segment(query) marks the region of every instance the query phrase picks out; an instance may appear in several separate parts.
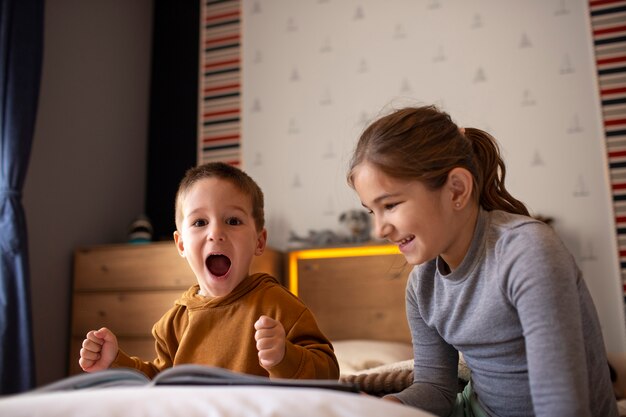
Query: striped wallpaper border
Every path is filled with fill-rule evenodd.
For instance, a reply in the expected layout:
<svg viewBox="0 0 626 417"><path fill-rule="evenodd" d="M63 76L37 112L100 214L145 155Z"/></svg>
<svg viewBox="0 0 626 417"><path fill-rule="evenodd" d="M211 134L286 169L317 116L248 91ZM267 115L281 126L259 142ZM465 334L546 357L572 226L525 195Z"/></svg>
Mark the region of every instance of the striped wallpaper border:
<svg viewBox="0 0 626 417"><path fill-rule="evenodd" d="M241 21L240 0L203 0L201 4L199 77L198 130L197 164L218 161L237 166L241 166L241 55Z"/></svg>
<svg viewBox="0 0 626 417"><path fill-rule="evenodd" d="M608 165L612 194L621 274L624 299L626 304L626 0L590 0L589 5L601 104L608 160Z"/></svg>

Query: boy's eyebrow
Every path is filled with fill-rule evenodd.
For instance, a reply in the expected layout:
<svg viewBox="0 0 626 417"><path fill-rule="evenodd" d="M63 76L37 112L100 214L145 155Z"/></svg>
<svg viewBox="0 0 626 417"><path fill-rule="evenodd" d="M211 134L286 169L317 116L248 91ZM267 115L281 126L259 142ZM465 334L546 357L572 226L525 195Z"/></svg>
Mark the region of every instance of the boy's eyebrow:
<svg viewBox="0 0 626 417"><path fill-rule="evenodd" d="M246 214L248 213L245 208L240 206L234 205L232 206L228 206L227 209L232 209L240 211Z"/></svg>
<svg viewBox="0 0 626 417"><path fill-rule="evenodd" d="M225 206L224 210L234 210L239 211L245 214L249 214L248 213L245 208L242 207L237 205L232 205L230 206ZM197 212L200 212L204 210L204 207L198 207L198 208L191 210L188 214L188 215L192 215Z"/></svg>

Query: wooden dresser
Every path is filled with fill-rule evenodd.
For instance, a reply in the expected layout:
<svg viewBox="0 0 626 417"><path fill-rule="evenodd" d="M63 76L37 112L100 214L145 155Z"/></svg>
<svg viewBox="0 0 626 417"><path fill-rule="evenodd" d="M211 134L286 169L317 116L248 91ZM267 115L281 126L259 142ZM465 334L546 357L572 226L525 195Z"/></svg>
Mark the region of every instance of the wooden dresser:
<svg viewBox="0 0 626 417"><path fill-rule="evenodd" d="M154 341L151 334L152 325L170 308L181 293L197 281L186 260L179 256L173 241L142 244L127 244L87 247L75 250L74 264L70 346L69 351L69 374L82 372L78 364L79 351L87 331L106 326L116 334L120 347L128 353L147 359L154 358ZM284 257L281 252L268 248L261 257L255 257L251 268L252 272L267 272L283 282Z"/></svg>

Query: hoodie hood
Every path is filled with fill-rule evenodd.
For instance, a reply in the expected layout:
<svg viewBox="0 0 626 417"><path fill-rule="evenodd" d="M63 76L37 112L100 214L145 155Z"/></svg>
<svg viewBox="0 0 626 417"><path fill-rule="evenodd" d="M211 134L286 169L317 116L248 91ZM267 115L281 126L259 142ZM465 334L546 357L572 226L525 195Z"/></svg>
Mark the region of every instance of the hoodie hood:
<svg viewBox="0 0 626 417"><path fill-rule="evenodd" d="M264 283L269 282L279 285L281 284L272 276L265 273L258 273L247 276L232 292L224 296L214 297L206 297L198 294L199 289L199 285L195 284L182 294L180 298L174 304L186 307L191 310L212 307L225 306L232 303L248 293L254 288Z"/></svg>

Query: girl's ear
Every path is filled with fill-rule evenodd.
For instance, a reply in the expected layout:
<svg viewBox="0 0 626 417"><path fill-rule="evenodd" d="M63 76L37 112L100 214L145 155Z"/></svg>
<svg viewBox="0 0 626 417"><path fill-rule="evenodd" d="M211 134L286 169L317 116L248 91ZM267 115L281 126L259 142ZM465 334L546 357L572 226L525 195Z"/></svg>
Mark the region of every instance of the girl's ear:
<svg viewBox="0 0 626 417"><path fill-rule="evenodd" d="M176 247L178 251L180 256L184 258L186 257L184 250L184 245L182 237L178 231L174 231L173 235Z"/></svg>
<svg viewBox="0 0 626 417"><path fill-rule="evenodd" d="M466 169L461 167L456 167L448 173L447 187L450 192L451 199L450 202L453 206L454 209L458 210L464 208L472 198L473 186L474 183L472 174Z"/></svg>

